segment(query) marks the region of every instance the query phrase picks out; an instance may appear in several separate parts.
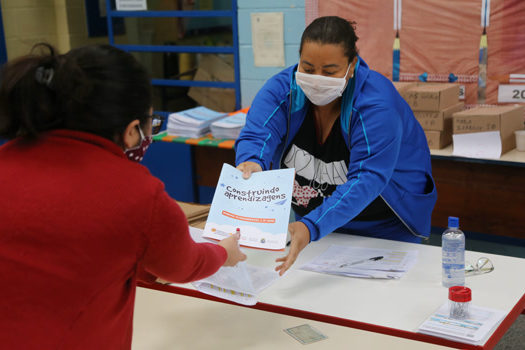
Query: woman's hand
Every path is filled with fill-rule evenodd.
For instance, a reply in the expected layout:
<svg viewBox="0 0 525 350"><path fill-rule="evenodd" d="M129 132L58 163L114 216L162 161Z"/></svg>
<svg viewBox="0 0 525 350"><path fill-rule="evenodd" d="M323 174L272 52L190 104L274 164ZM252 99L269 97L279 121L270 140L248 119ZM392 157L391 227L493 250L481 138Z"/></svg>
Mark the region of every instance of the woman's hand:
<svg viewBox="0 0 525 350"><path fill-rule="evenodd" d="M240 238L240 233L236 233L226 238L221 240L218 244L219 245L226 249L227 253L227 259L223 265L224 266L235 266L238 262L246 260L247 256L240 250L238 242Z"/></svg>
<svg viewBox="0 0 525 350"><path fill-rule="evenodd" d="M291 244L290 249L287 255L283 257L276 259L276 262L282 262L282 264L276 267L274 271L278 271L281 276L290 268L295 261L300 252L309 244L310 240L310 233L307 227L304 223L300 222L292 222L288 227L291 237Z"/></svg>
<svg viewBox="0 0 525 350"><path fill-rule="evenodd" d="M254 162L249 161L241 163L237 167L237 169L243 172L243 178L246 179L250 178L251 174L254 172L258 172L262 171L262 168L258 163Z"/></svg>

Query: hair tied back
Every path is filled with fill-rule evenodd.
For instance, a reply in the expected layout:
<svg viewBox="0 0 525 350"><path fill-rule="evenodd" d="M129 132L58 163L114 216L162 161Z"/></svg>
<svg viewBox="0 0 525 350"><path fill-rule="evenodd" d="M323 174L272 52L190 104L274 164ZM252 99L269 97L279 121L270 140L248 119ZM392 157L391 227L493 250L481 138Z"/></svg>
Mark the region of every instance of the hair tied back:
<svg viewBox="0 0 525 350"><path fill-rule="evenodd" d="M52 68L45 68L41 66L36 69L35 76L35 78L37 82L48 87L50 87L54 74L54 69Z"/></svg>

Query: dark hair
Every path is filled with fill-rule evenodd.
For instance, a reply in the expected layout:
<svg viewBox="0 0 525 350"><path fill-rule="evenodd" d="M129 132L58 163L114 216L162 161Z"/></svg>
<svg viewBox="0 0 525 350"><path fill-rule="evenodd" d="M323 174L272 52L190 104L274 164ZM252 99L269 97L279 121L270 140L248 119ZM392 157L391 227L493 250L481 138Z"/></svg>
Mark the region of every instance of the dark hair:
<svg viewBox="0 0 525 350"><path fill-rule="evenodd" d="M131 121L139 119L141 124L145 124L152 101L152 94L149 74L141 64L130 54L109 45L93 45L74 49L60 56L50 44L36 44L30 54L6 63L0 74L0 137L7 138L21 137L35 138L44 131L61 128L89 132L114 141Z"/></svg>
<svg viewBox="0 0 525 350"><path fill-rule="evenodd" d="M334 16L326 16L324 17L319 17L309 24L302 34L299 52L301 54L304 42L314 42L324 44L339 44L343 46L345 56L348 57L349 63L357 56L358 52L356 45L358 38L355 32L355 22L350 22L340 17Z"/></svg>

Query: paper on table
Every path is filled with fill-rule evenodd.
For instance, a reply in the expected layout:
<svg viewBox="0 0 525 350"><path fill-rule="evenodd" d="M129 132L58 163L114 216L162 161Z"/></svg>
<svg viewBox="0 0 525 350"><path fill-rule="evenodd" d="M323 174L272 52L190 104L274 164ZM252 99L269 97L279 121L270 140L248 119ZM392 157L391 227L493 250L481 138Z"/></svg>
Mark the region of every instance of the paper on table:
<svg viewBox="0 0 525 350"><path fill-rule="evenodd" d="M415 264L417 260L418 251L401 251L365 248L335 245L331 245L326 251L301 267L301 269L321 273L341 275L350 277L371 278L399 278ZM379 260L368 260L381 255L383 258ZM366 261L353 265L351 264L362 260Z"/></svg>
<svg viewBox="0 0 525 350"><path fill-rule="evenodd" d="M499 131L493 131L489 132L470 133L462 134L453 134L453 155L458 156L474 158L493 159L499 159L501 155L502 149L501 140Z"/></svg>
<svg viewBox="0 0 525 350"><path fill-rule="evenodd" d="M463 320L458 320L449 318L449 306L447 301L421 325L418 330L419 332L461 342L473 344L483 344L501 320L505 317L506 313L502 311L471 305L470 306L470 318Z"/></svg>

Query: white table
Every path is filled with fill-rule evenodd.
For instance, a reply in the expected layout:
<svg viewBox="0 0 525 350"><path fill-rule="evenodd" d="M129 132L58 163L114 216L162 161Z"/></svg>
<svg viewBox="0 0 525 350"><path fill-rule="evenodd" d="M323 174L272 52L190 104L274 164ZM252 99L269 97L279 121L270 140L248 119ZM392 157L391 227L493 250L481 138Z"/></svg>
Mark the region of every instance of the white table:
<svg viewBox="0 0 525 350"><path fill-rule="evenodd" d="M472 289L474 305L497 309L505 311L508 315L483 346L474 346L416 333L418 326L448 298L447 289L441 286L441 251L440 247L333 233L306 247L288 273L259 295L259 302L253 308L390 335L463 349L491 349L525 308L525 259L473 252L466 252L466 259L475 261L482 256L490 258L496 269L488 274L468 277L465 285ZM376 280L341 277L299 270L300 266L320 254L331 244L387 249L419 251L418 264L399 280ZM274 252L249 249L244 249L248 256L248 263L259 266L274 267L276 257L282 256L284 252ZM169 286L155 284L152 288L219 301L223 300L205 295L195 290L191 284ZM192 234L199 234L199 230L192 229Z"/></svg>
<svg viewBox="0 0 525 350"><path fill-rule="evenodd" d="M400 350L444 350L449 348L371 332L274 313L239 307L222 303L138 287L135 306L132 350L203 349L249 349L253 350L284 349L305 349L304 345L285 333L285 329L307 324L323 334L327 338L307 345L307 350L326 349L377 349Z"/></svg>

